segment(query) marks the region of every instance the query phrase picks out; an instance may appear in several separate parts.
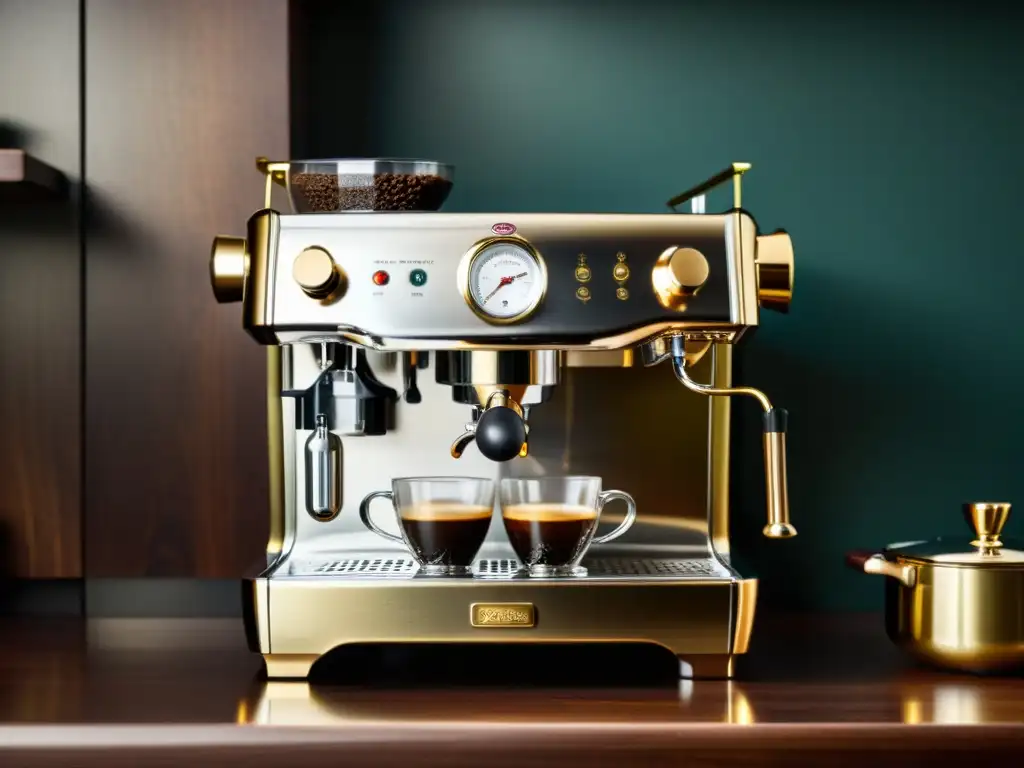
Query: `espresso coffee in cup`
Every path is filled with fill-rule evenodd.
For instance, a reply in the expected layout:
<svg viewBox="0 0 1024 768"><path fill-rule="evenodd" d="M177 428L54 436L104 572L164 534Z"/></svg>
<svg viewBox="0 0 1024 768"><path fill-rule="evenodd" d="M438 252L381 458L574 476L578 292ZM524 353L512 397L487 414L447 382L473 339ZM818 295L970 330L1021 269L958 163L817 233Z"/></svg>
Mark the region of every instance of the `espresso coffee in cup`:
<svg viewBox="0 0 1024 768"><path fill-rule="evenodd" d="M601 491L601 477L572 476L511 479L503 479L499 488L503 522L512 548L531 577L561 576L586 576L587 570L579 564L592 543L604 543L619 537L632 526L636 515L635 502L629 494L619 491ZM602 511L607 502L617 499L624 501L628 507L625 518L614 530L600 537L595 536Z"/></svg>
<svg viewBox="0 0 1024 768"><path fill-rule="evenodd" d="M508 537L513 548L524 563L558 566L573 562L580 553L579 549L589 541L591 534L597 525L598 513L591 507L538 503L513 504L503 511L503 519Z"/></svg>
<svg viewBox="0 0 1024 768"><path fill-rule="evenodd" d="M477 554L487 536L493 512L494 496L494 483L491 479L462 477L395 478L390 491L379 491L368 494L360 504L360 517L366 527L384 538L404 544L420 567L420 572L429 575L457 575L470 573ZM377 497L391 500L400 535L389 533L378 526L370 517L370 505Z"/></svg>
<svg viewBox="0 0 1024 768"><path fill-rule="evenodd" d="M485 538L490 525L493 509L488 506L440 502L442 503L425 503L400 509L400 518L405 537L412 553L421 563L451 566L467 566L471 565Z"/></svg>

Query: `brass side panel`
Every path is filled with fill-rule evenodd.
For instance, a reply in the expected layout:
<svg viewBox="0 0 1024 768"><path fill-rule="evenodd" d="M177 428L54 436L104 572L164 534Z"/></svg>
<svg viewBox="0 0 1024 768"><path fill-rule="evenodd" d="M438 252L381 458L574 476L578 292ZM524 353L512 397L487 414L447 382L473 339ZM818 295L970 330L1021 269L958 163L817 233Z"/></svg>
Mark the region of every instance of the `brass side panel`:
<svg viewBox="0 0 1024 768"><path fill-rule="evenodd" d="M269 584L266 578L252 578L242 580L243 619L247 641L251 650L255 652L270 653L269 590Z"/></svg>
<svg viewBox="0 0 1024 768"><path fill-rule="evenodd" d="M756 606L758 583L757 579L747 579L736 583L736 607L734 621L733 644L732 652L736 654L745 654L748 650L753 628Z"/></svg>
<svg viewBox="0 0 1024 768"><path fill-rule="evenodd" d="M261 210L254 214L248 222L248 233L249 271L243 299L243 326L255 334L259 340L264 341L266 332L264 328L272 323L273 313L275 277L277 273L277 257L280 227L280 214L271 210Z"/></svg>
<svg viewBox="0 0 1024 768"><path fill-rule="evenodd" d="M709 530L715 550L722 556L728 555L730 551L729 534L731 415L732 397L711 397L709 407L709 449L708 484ZM711 369L713 377L709 383L717 387L728 387L732 385L732 375L733 345L717 344L713 346Z"/></svg>
<svg viewBox="0 0 1024 768"><path fill-rule="evenodd" d="M712 655L732 652L733 583L729 581L609 582L583 584L469 581L449 584L427 581L406 580L389 584L338 584L338 580L309 581L283 579L270 581L272 649L275 655L321 655L342 644L369 642L647 642L662 645L677 654ZM470 607L473 603L526 603L535 606L534 627L480 628L472 625Z"/></svg>
<svg viewBox="0 0 1024 768"><path fill-rule="evenodd" d="M284 423L281 394L282 382L281 359L281 348L277 346L267 346L267 414L269 481L269 534L267 548L268 562L283 550L285 536L285 482Z"/></svg>

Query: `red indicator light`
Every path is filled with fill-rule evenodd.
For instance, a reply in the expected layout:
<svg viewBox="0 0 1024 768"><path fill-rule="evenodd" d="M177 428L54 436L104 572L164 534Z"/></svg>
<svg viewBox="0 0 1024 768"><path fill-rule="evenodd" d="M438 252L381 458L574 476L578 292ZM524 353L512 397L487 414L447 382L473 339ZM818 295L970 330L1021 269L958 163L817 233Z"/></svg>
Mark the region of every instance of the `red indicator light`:
<svg viewBox="0 0 1024 768"><path fill-rule="evenodd" d="M389 280L389 275L386 271L380 270L373 274L372 280L376 285L381 286L388 284Z"/></svg>

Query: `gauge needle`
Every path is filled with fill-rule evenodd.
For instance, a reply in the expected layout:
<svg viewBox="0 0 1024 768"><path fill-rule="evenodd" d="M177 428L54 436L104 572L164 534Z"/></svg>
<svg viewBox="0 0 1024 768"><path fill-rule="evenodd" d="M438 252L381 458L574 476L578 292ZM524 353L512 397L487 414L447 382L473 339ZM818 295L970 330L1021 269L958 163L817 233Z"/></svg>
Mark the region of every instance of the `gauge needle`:
<svg viewBox="0 0 1024 768"><path fill-rule="evenodd" d="M527 276L528 272L524 272L517 275L501 277L498 286L480 303L485 304L504 286L512 283L513 281Z"/></svg>

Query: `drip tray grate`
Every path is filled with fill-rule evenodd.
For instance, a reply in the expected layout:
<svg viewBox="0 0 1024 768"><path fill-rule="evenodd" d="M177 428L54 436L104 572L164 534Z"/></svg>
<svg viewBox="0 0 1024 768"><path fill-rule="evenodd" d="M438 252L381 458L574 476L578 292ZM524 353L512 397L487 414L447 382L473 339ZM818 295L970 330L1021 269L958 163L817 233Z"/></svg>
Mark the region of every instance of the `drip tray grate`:
<svg viewBox="0 0 1024 768"><path fill-rule="evenodd" d="M584 563L589 572L588 579L728 578L730 574L723 566L710 559L597 558ZM302 577L321 576L326 577L377 578L411 578L417 576L418 567L412 559L398 557L392 558L358 559L290 563L287 576ZM516 577L519 572L519 562L513 559L485 559L476 562L473 575L479 578L506 579Z"/></svg>
<svg viewBox="0 0 1024 768"><path fill-rule="evenodd" d="M311 570L301 569L312 575L345 575L398 576L414 574L417 568L414 561L401 558L387 559L351 559L313 564Z"/></svg>
<svg viewBox="0 0 1024 768"><path fill-rule="evenodd" d="M662 577L712 576L720 574L721 568L711 559L646 559L602 558L587 564L591 576L625 576Z"/></svg>

